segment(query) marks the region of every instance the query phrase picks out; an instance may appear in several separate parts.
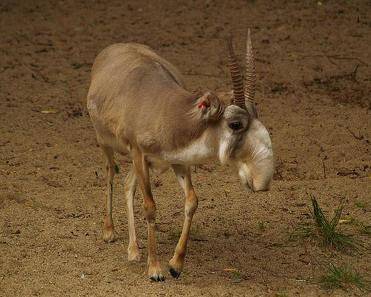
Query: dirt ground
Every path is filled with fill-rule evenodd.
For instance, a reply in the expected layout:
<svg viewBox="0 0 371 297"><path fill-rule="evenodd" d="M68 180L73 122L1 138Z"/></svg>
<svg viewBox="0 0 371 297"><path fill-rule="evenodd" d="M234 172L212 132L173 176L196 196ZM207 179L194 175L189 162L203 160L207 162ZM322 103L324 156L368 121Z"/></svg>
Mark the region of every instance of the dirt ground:
<svg viewBox="0 0 371 297"><path fill-rule="evenodd" d="M367 247L358 254L333 251L312 240L290 240L290 235L302 222L309 222L309 194L314 194L329 215L345 199L344 217L365 225L370 224L371 172L371 118L370 114L371 98L371 6L369 1L144 1L84 1L80 0L52 1L0 0L0 296L330 296L362 296L367 294L357 289L326 291L317 283L328 263L350 266L366 278L371 275L370 237L361 232L358 224L342 224L341 229L363 243ZM151 283L145 275L146 233L139 193L136 200L136 221L143 259L140 263L128 263L126 251L128 241L126 213L122 182L128 168L124 161L115 180L114 220L118 239L112 244L104 244L101 234L105 189L103 158L85 107L91 65L98 52L111 43L133 41L147 44L180 68L190 89L230 90L223 39L230 31L234 32L237 52L242 57L246 27L252 27L258 74L257 97L259 112L272 137L276 162L276 172L271 191L251 194L245 192L233 168L210 164L196 168L193 178L200 202L194 221L184 273L175 281L168 273L165 283ZM158 210L158 235L160 258L164 268L171 257L179 235L183 218L183 196L174 176L170 171L160 176L153 176L154 192Z"/></svg>

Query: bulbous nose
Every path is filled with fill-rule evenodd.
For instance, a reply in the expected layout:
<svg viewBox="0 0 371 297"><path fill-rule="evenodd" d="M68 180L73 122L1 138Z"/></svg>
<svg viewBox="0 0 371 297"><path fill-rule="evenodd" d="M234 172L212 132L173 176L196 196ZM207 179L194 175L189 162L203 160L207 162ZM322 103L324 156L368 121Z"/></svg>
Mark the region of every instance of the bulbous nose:
<svg viewBox="0 0 371 297"><path fill-rule="evenodd" d="M253 192L264 191L268 191L270 188L271 179L266 179L264 180L260 178L256 179L250 179L246 180L246 184L245 185L247 190L251 190Z"/></svg>
<svg viewBox="0 0 371 297"><path fill-rule="evenodd" d="M273 170L270 169L272 168L267 167L265 168L269 170L261 171L260 174L256 174L258 175L253 175L249 181L248 179L249 186L253 192L261 191L267 191L271 188L270 187L273 175Z"/></svg>
<svg viewBox="0 0 371 297"><path fill-rule="evenodd" d="M248 190L252 190L253 192L262 191L267 191L270 189L270 185L273 177L274 168L272 159L268 159L263 160L258 164L250 164L250 166L246 165L247 164L242 164L239 170L239 174L242 182Z"/></svg>

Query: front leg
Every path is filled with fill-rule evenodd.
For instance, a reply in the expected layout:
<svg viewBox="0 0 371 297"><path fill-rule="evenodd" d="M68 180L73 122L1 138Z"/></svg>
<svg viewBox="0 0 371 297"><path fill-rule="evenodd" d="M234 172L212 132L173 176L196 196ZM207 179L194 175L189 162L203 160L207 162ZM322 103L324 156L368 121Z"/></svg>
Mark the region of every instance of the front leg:
<svg viewBox="0 0 371 297"><path fill-rule="evenodd" d="M148 242L147 246L148 252L148 274L151 280L158 281L163 281L164 279L158 258L157 259L155 228L155 222L156 208L151 191L149 175L149 170L148 165L145 159L143 154L138 150L133 150L133 160L137 176L141 190L143 194L144 200L144 211L145 217L147 221L148 235Z"/></svg>
<svg viewBox="0 0 371 297"><path fill-rule="evenodd" d="M170 270L169 268L170 273L174 278L178 278L181 273L183 268L189 234L191 226L192 219L198 205L198 200L192 185L191 180L190 168L185 166L179 165L172 165L173 169L182 188L183 188L185 195L185 217L181 235L175 250L174 256L172 258L169 262Z"/></svg>

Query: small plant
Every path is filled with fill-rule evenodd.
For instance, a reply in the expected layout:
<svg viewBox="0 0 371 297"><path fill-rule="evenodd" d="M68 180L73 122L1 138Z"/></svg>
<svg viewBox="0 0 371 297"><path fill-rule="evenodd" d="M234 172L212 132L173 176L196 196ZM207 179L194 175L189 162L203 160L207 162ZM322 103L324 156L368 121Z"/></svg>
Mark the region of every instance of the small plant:
<svg viewBox="0 0 371 297"><path fill-rule="evenodd" d="M297 227L296 227L294 231L290 234L289 240L305 239L306 238L315 237L315 232L313 226L308 223L302 223Z"/></svg>
<svg viewBox="0 0 371 297"><path fill-rule="evenodd" d="M367 235L371 235L371 225L362 225L361 224L360 229L361 234Z"/></svg>
<svg viewBox="0 0 371 297"><path fill-rule="evenodd" d="M120 170L119 165L115 164L114 167L115 173L118 174L120 173Z"/></svg>
<svg viewBox="0 0 371 297"><path fill-rule="evenodd" d="M260 232L264 232L267 228L266 224L262 221L258 222L258 228Z"/></svg>
<svg viewBox="0 0 371 297"><path fill-rule="evenodd" d="M279 292L275 294L275 297L288 297L288 295L287 294L282 292Z"/></svg>
<svg viewBox="0 0 371 297"><path fill-rule="evenodd" d="M363 210L366 210L367 206L365 202L360 201L356 201L358 202L355 202L355 206Z"/></svg>
<svg viewBox="0 0 371 297"><path fill-rule="evenodd" d="M320 282L325 289L329 289L331 290L339 288L346 290L352 286L357 287L362 290L369 290L367 283L357 272L353 271L348 267L344 266L335 266L334 264L330 264L326 273L326 274L321 277Z"/></svg>
<svg viewBox="0 0 371 297"><path fill-rule="evenodd" d="M327 219L317 201L315 197L311 195L312 207L313 207L312 214L313 218L315 221L318 233L323 239L325 245L332 247L339 250L343 250L349 248L355 248L357 247L353 239L348 235L341 233L336 230L340 220L343 208L343 206L341 206L335 210L335 214L331 220Z"/></svg>
<svg viewBox="0 0 371 297"><path fill-rule="evenodd" d="M226 268L222 270L227 273L232 283L239 283L245 279L245 277L242 272L237 269L233 268Z"/></svg>
<svg viewBox="0 0 371 297"><path fill-rule="evenodd" d="M239 271L233 271L231 277L232 284L233 283L239 283L243 280L243 276L241 272Z"/></svg>
<svg viewBox="0 0 371 297"><path fill-rule="evenodd" d="M319 238L323 241L324 245L329 246L335 249L340 250L358 249L359 246L354 240L351 236L342 233L337 230L338 225L342 214L343 206L341 206L335 210L334 216L330 219L325 216L315 197L311 195L312 209L310 210L312 218L313 218L315 225L308 223L301 223L290 235L290 240L293 240L307 238Z"/></svg>

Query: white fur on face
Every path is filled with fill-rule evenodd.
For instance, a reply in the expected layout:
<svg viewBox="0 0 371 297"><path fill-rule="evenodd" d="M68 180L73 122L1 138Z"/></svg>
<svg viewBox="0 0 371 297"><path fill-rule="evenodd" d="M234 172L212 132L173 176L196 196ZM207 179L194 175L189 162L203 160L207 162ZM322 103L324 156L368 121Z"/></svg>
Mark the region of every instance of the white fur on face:
<svg viewBox="0 0 371 297"><path fill-rule="evenodd" d="M267 130L260 121L254 120L250 128L249 132L247 136L247 144L252 152L251 157L254 163L258 162L269 157L273 157L273 154L271 140L269 134Z"/></svg>
<svg viewBox="0 0 371 297"><path fill-rule="evenodd" d="M239 107L235 105L228 105L225 109L223 116L225 120L220 127L221 129L219 138L219 142L218 157L221 163L224 164L229 161L231 156L239 144L239 141L244 138L242 134L236 134L227 126L227 122L233 120L242 122L245 128L248 124L248 114L246 110Z"/></svg>
<svg viewBox="0 0 371 297"><path fill-rule="evenodd" d="M230 155L231 146L232 142L232 132L227 130L224 130L220 138L219 149L218 153L218 157L221 163L221 164L225 164L228 162Z"/></svg>

